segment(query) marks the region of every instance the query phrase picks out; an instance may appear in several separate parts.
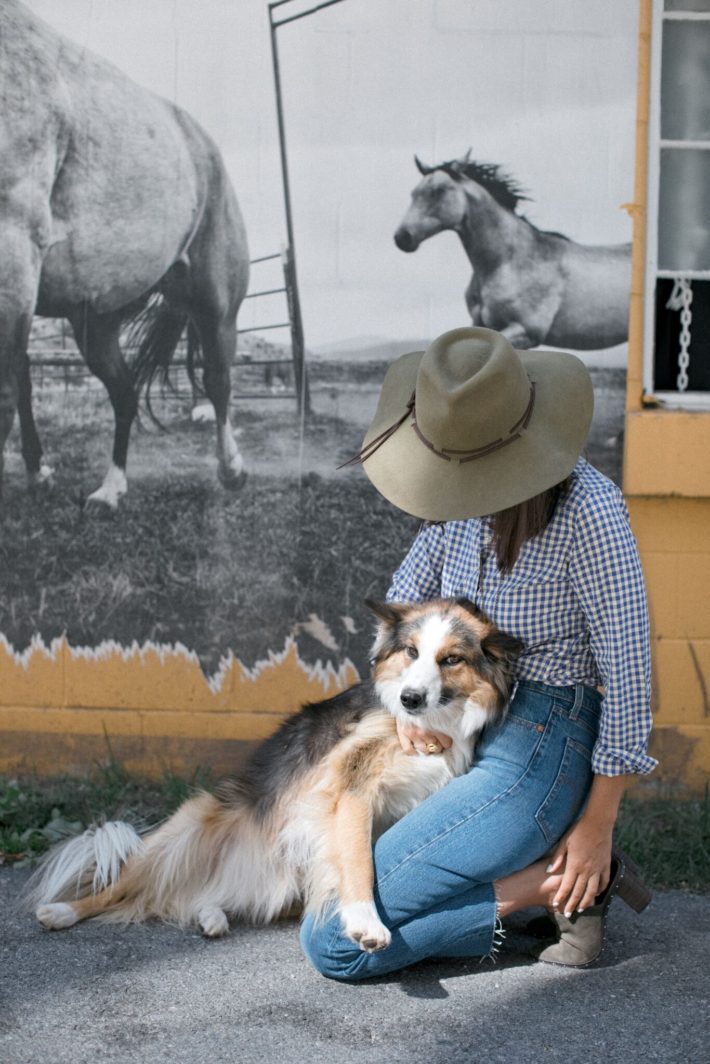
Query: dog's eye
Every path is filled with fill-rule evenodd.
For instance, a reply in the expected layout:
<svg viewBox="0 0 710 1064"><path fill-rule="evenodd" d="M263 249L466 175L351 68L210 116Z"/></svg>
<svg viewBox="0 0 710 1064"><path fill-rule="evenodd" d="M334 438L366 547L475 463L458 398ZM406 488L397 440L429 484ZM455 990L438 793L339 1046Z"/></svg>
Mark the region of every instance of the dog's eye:
<svg viewBox="0 0 710 1064"><path fill-rule="evenodd" d="M418 651L416 647L412 645L409 645L404 648L406 654L409 658L413 660L418 658Z"/></svg>
<svg viewBox="0 0 710 1064"><path fill-rule="evenodd" d="M453 667L462 663L464 659L461 656L451 655L443 659L441 663L443 667Z"/></svg>

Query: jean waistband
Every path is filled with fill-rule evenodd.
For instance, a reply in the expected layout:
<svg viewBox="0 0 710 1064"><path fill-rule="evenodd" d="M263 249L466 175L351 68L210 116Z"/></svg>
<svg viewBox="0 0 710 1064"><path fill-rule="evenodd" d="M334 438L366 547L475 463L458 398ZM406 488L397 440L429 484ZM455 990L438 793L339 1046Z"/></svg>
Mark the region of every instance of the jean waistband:
<svg viewBox="0 0 710 1064"><path fill-rule="evenodd" d="M554 700L556 704L566 709L570 718L574 719L579 713L583 709L599 717L603 696L597 689L580 683L569 685L552 685L537 681L522 679L518 683L518 687L529 690L539 691Z"/></svg>

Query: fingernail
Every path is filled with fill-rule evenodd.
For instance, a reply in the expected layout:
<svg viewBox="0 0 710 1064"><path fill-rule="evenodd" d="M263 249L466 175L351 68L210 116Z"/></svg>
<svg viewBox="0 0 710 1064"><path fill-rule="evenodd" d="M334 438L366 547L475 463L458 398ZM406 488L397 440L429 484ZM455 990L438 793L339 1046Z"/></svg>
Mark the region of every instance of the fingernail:
<svg viewBox="0 0 710 1064"><path fill-rule="evenodd" d="M566 918L571 918L572 914L572 912L570 911L567 911L563 913Z"/></svg>
<svg viewBox="0 0 710 1064"><path fill-rule="evenodd" d="M581 907L577 909L577 913L582 913L584 911L582 907Z"/></svg>
<svg viewBox="0 0 710 1064"><path fill-rule="evenodd" d="M545 872L547 873L551 873L553 869L553 864L551 863L546 867Z"/></svg>

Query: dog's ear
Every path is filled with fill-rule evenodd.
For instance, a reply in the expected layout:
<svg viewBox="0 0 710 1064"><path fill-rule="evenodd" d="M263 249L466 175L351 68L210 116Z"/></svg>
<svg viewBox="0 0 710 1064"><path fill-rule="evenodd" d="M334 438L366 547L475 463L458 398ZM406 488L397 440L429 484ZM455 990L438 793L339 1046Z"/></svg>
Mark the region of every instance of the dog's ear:
<svg viewBox="0 0 710 1064"><path fill-rule="evenodd" d="M481 641L481 648L484 654L495 663L505 663L512 664L524 650L524 643L520 640L497 629L493 628Z"/></svg>
<svg viewBox="0 0 710 1064"><path fill-rule="evenodd" d="M381 602L367 599L364 604L374 613L378 620L378 624L374 644L371 651L371 665L382 658L387 657L395 648L397 626L408 607L403 604Z"/></svg>
<svg viewBox="0 0 710 1064"><path fill-rule="evenodd" d="M402 618L407 607L402 604L382 602L366 599L364 604L385 626L390 627L396 626Z"/></svg>
<svg viewBox="0 0 710 1064"><path fill-rule="evenodd" d="M456 597L455 601L457 605L464 609L475 618L488 624L491 624L490 619L481 608L476 605L473 601L465 597Z"/></svg>

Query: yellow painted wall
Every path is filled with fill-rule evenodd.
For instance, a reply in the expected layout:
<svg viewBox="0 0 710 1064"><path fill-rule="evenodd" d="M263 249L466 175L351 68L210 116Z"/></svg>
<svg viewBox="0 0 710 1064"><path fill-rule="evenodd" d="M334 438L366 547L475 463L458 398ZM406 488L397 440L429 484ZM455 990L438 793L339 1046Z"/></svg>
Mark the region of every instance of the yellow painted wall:
<svg viewBox="0 0 710 1064"><path fill-rule="evenodd" d="M49 648L38 645L19 656L0 640L0 772L31 770L50 775L68 771L80 773L112 754L131 772L154 777L166 769L185 774L202 765L218 775L236 770L253 744L269 735L284 716L295 711L302 703L326 698L359 678L350 662L336 669L304 666L290 639L281 654L273 654L250 671L233 658L210 684L205 678L196 656L181 649L121 648L111 645L95 650L76 650L60 638Z"/></svg>
<svg viewBox="0 0 710 1064"><path fill-rule="evenodd" d="M641 0L635 201L630 208L634 222L634 232L624 468L624 487L646 577L652 623L654 732L651 752L661 761L658 769L649 780L648 787L665 793L702 792L710 770L710 413L664 410L649 406L643 391L644 300L645 276L651 1Z"/></svg>

